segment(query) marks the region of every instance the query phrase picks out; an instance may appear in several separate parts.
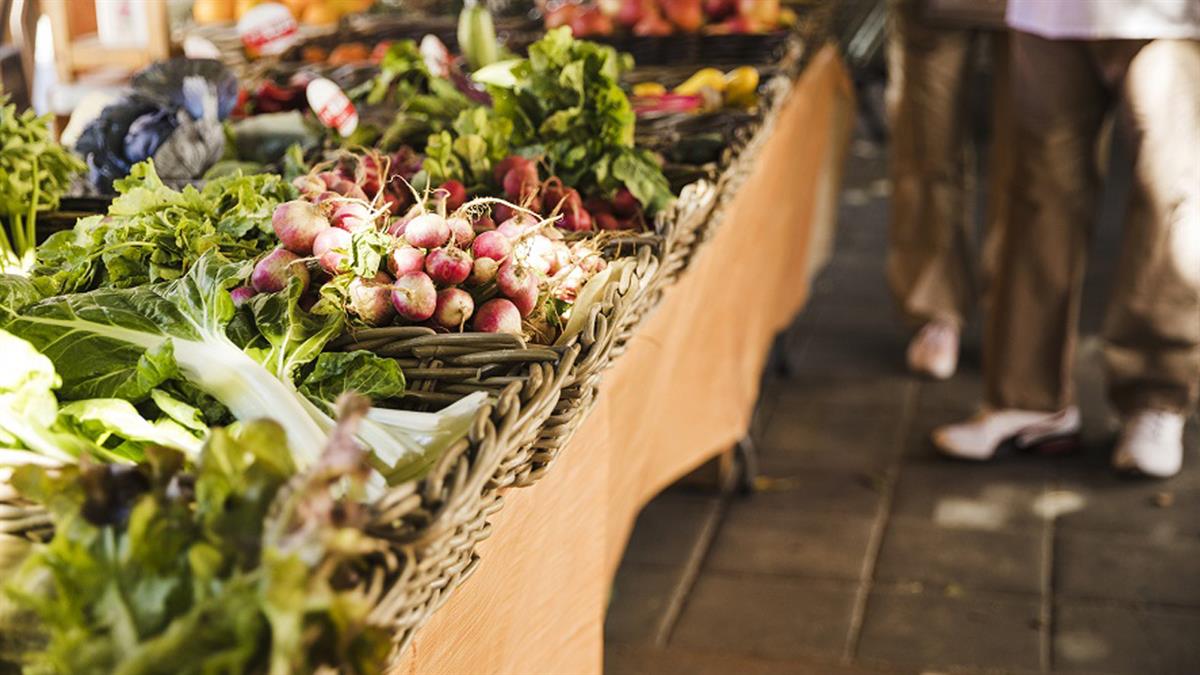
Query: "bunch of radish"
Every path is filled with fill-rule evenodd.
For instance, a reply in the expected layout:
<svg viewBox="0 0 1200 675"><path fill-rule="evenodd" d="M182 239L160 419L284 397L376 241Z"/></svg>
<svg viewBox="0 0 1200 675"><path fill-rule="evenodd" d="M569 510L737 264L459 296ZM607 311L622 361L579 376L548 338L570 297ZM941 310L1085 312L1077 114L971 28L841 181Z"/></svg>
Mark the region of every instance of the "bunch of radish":
<svg viewBox="0 0 1200 675"><path fill-rule="evenodd" d="M533 160L514 154L497 163L493 169L495 179L509 201L521 204L527 209L548 218L560 216L556 221L557 227L569 232L628 230L642 230L645 226L643 206L627 188L621 187L611 200L594 197L585 200L575 188L568 187L555 175L543 181L540 177L537 165ZM498 223L505 222L515 214L508 203L499 203L493 207L492 219Z"/></svg>
<svg viewBox="0 0 1200 675"><path fill-rule="evenodd" d="M376 159L362 161L351 181L344 173L325 171L301 176L294 181L303 198L281 204L273 214L272 225L281 245L257 261L248 286L234 290L234 300L242 303L257 293L277 292L287 287L293 277L299 278L311 300L334 298L355 321L364 325L421 324L447 331L472 330L523 334L525 321L556 320L538 309L555 311L572 302L584 282L607 265L592 242L582 241L569 245L555 223L568 217L542 218L527 208L494 197L469 200L446 185L423 196L410 192L411 206L397 217L389 186L378 181L389 170ZM497 227L492 214L507 214Z"/></svg>

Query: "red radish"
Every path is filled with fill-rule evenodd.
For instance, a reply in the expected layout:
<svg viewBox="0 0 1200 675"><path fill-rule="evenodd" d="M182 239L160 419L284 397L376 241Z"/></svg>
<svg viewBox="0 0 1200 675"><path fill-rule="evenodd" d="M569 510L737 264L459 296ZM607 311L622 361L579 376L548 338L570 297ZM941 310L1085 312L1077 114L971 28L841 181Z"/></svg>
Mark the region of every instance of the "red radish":
<svg viewBox="0 0 1200 675"><path fill-rule="evenodd" d="M517 214L501 223L497 229L497 231L506 236L511 240L517 240L537 227L538 223L537 219L523 212Z"/></svg>
<svg viewBox="0 0 1200 675"><path fill-rule="evenodd" d="M616 193L613 199L613 214L627 218L634 216L642 210L642 205L626 187L621 187Z"/></svg>
<svg viewBox="0 0 1200 675"><path fill-rule="evenodd" d="M548 274L553 262L555 255L552 241L543 235L538 234L523 239L514 246L513 258L527 266L543 274Z"/></svg>
<svg viewBox="0 0 1200 675"><path fill-rule="evenodd" d="M317 195L312 201L316 204L328 203L332 205L337 203L342 199L342 195L328 190Z"/></svg>
<svg viewBox="0 0 1200 675"><path fill-rule="evenodd" d="M341 272L341 265L350 248L352 240L351 234L345 230L331 227L318 235L313 243L313 254L317 257L321 267L331 275L335 276Z"/></svg>
<svg viewBox="0 0 1200 675"><path fill-rule="evenodd" d="M434 248L445 245L450 237L450 231L443 217L435 213L425 213L410 220L405 227L404 236L409 244L422 248Z"/></svg>
<svg viewBox="0 0 1200 675"><path fill-rule="evenodd" d="M569 247L561 241L555 241L552 245L553 256L548 274L553 275L570 264L571 260L571 252Z"/></svg>
<svg viewBox="0 0 1200 675"><path fill-rule="evenodd" d="M594 216L600 213L604 213L613 214L613 207L611 202L597 197L590 197L583 202L583 207Z"/></svg>
<svg viewBox="0 0 1200 675"><path fill-rule="evenodd" d="M250 285L237 287L229 292L235 306L240 306L247 302L257 294L257 291Z"/></svg>
<svg viewBox="0 0 1200 675"><path fill-rule="evenodd" d="M454 215L447 218L446 222L451 234L452 241L459 246L465 246L470 244L475 237L475 231L470 221L463 217Z"/></svg>
<svg viewBox="0 0 1200 675"><path fill-rule="evenodd" d="M292 185L303 194L318 194L326 190L326 184L319 177L309 174L304 174L293 179Z"/></svg>
<svg viewBox="0 0 1200 675"><path fill-rule="evenodd" d="M499 262L507 259L512 252L512 245L510 239L502 233L497 230L484 232L478 235L473 243L472 250L476 258L488 258Z"/></svg>
<svg viewBox="0 0 1200 675"><path fill-rule="evenodd" d="M382 202L388 209L392 216L399 216L403 211L407 204L405 200L390 193L385 193L382 198Z"/></svg>
<svg viewBox="0 0 1200 675"><path fill-rule="evenodd" d="M401 216L392 222L387 229L388 234L394 237L399 238L404 236L408 222L413 218L409 216Z"/></svg>
<svg viewBox="0 0 1200 675"><path fill-rule="evenodd" d="M482 257L478 257L474 259L471 273L466 282L473 286L480 286L494 280L500 263L491 258Z"/></svg>
<svg viewBox="0 0 1200 675"><path fill-rule="evenodd" d="M365 323L372 326L380 326L390 322L395 313L395 309L391 302L391 287L389 283L355 277L349 284L347 288L347 310L358 317Z"/></svg>
<svg viewBox="0 0 1200 675"><path fill-rule="evenodd" d="M380 190L382 185L381 176L381 169L380 162L374 154L363 155L360 165L362 173L362 187L365 192L372 196L377 194Z"/></svg>
<svg viewBox="0 0 1200 675"><path fill-rule="evenodd" d="M424 271L426 254L420 249L406 245L398 245L390 251L387 258L387 266L392 275L397 277L407 273Z"/></svg>
<svg viewBox="0 0 1200 675"><path fill-rule="evenodd" d="M334 185L344 180L340 175L335 172L329 171L325 171L317 174L317 177L322 180L325 186L332 189Z"/></svg>
<svg viewBox="0 0 1200 675"><path fill-rule="evenodd" d="M472 269L472 259L465 251L455 248L438 248L429 252L426 257L425 266L426 272L435 283L445 286L459 284L466 280Z"/></svg>
<svg viewBox="0 0 1200 675"><path fill-rule="evenodd" d="M500 264L496 277L497 288L505 295L511 297L525 293L530 284L536 287L537 281L530 269L510 258Z"/></svg>
<svg viewBox="0 0 1200 675"><path fill-rule="evenodd" d="M556 226L565 230L575 232L583 232L592 230L593 226L592 216L587 211L581 208L576 210L564 212L561 219L556 222Z"/></svg>
<svg viewBox="0 0 1200 675"><path fill-rule="evenodd" d="M495 333L503 332L518 335L522 334L521 316L517 307L509 300L502 298L496 298L482 304L474 314L473 326L477 331Z"/></svg>
<svg viewBox="0 0 1200 675"><path fill-rule="evenodd" d="M373 214L368 206L362 202L347 202L338 205L334 210L332 216L332 226L352 232L374 228Z"/></svg>
<svg viewBox="0 0 1200 675"><path fill-rule="evenodd" d="M620 222L616 217L609 213L596 213L593 217L594 222L598 230L615 230L620 229Z"/></svg>
<svg viewBox="0 0 1200 675"><path fill-rule="evenodd" d="M329 222L314 205L302 200L295 200L279 204L274 211L272 217L272 227L283 246L289 250L300 255L307 255L312 252L313 241L321 232L329 228Z"/></svg>
<svg viewBox="0 0 1200 675"><path fill-rule="evenodd" d="M485 214L476 218L472 224L473 229L477 234L480 233L496 229L496 224L490 215Z"/></svg>
<svg viewBox="0 0 1200 675"><path fill-rule="evenodd" d="M529 283L517 293L507 296L517 308L522 317L527 317L533 312L537 305L539 294L539 287L535 279L531 277Z"/></svg>
<svg viewBox="0 0 1200 675"><path fill-rule="evenodd" d="M429 276L422 272L411 272L397 277L393 285L391 296L392 303L400 316L408 321L424 321L433 315L436 305L436 288Z"/></svg>
<svg viewBox="0 0 1200 675"><path fill-rule="evenodd" d="M474 311L474 300L470 294L460 288L447 288L437 293L435 311L432 317L435 323L447 329L456 330L461 328L471 316Z"/></svg>
<svg viewBox="0 0 1200 675"><path fill-rule="evenodd" d="M277 292L286 288L291 277L295 277L301 280L302 287L306 289L309 282L309 274L307 268L299 256L284 248L276 248L259 261L254 267L251 277L251 284L256 291L262 293Z"/></svg>
<svg viewBox="0 0 1200 675"><path fill-rule="evenodd" d="M531 192L537 188L538 178L536 167L531 163L517 164L505 174L502 183L503 190L508 197L515 200L524 198Z"/></svg>
<svg viewBox="0 0 1200 675"><path fill-rule="evenodd" d="M444 191L445 195L445 206L447 211L453 211L461 207L466 200L467 192L465 186L460 182L456 180L449 180L439 185L438 192Z"/></svg>
<svg viewBox="0 0 1200 675"><path fill-rule="evenodd" d="M518 212L510 206L502 203L493 205L491 217L494 223L502 223L516 216Z"/></svg>
<svg viewBox="0 0 1200 675"><path fill-rule="evenodd" d="M521 165L531 164L531 160L518 155L512 155L498 162L493 168L493 174L494 180L498 183L502 183L505 175L514 168Z"/></svg>

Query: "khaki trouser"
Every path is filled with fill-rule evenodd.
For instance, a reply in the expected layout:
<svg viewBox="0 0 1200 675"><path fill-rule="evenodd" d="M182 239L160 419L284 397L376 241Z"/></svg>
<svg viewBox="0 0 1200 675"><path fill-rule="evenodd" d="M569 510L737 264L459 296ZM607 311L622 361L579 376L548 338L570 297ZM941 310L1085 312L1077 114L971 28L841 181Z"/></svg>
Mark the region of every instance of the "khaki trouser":
<svg viewBox="0 0 1200 675"><path fill-rule="evenodd" d="M1134 155L1134 177L1114 292L1104 327L1111 400L1122 413L1148 407L1180 412L1194 404L1200 381L1200 42L1183 40L1054 41L1018 32L1011 37L1016 129L1010 218L1002 246L985 342L985 375L990 405L1046 411L1060 409L1073 402L1071 370L1089 232L1099 194L1099 178L1091 155L1106 114L1115 107L1118 133L1126 134Z"/></svg>
<svg viewBox="0 0 1200 675"><path fill-rule="evenodd" d="M898 0L892 4L889 55L888 109L892 134L891 157L892 208L887 273L892 290L903 313L915 324L938 318L964 323L978 294L980 277L986 282L994 243L1005 219L1006 200L989 197L983 265L974 264L971 191L967 189L974 167L968 162L967 121L970 117L965 94L973 68L975 45L982 38L990 39L996 68L992 98L994 124L989 173L989 195L1004 195L1009 176L1010 116L1008 109L1007 35L930 26L922 19L920 1Z"/></svg>

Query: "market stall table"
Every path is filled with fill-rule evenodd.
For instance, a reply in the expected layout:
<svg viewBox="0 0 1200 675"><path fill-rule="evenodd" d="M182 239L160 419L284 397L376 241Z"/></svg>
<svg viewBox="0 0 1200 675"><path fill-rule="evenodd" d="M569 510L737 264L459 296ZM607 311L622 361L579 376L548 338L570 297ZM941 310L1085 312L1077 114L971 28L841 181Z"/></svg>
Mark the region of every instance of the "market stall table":
<svg viewBox="0 0 1200 675"><path fill-rule="evenodd" d="M832 236L841 165L853 119L853 96L846 71L834 48L827 46L814 56L783 103L770 136L750 174L690 266L637 331L626 350L603 377L597 405L547 476L531 488L508 490L503 509L492 517L493 534L479 546L480 568L422 628L393 672L421 674L548 673L598 673L602 670L603 624L611 582L638 510L657 492L694 468L731 447L746 432L757 397L760 377L772 340L804 303L811 279L827 255Z"/></svg>

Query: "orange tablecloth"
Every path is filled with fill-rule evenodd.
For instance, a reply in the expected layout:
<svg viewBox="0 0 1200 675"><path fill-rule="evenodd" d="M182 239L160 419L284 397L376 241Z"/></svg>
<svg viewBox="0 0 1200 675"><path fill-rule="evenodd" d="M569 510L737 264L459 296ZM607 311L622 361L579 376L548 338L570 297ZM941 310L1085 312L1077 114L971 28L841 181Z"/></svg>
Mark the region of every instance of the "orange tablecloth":
<svg viewBox="0 0 1200 675"><path fill-rule="evenodd" d="M505 508L495 516L493 536L480 544L481 567L417 635L396 673L470 675L493 673L599 674L602 668L602 625L611 581L634 520L642 505L669 483L733 445L747 429L769 345L806 299L810 279L826 257L833 228L841 165L853 117L852 92L843 66L834 49L826 47L814 57L783 105L772 136L758 160L753 177L743 186L712 239L704 244L688 270L638 330L627 350L604 376L597 405L548 475L533 487L507 492Z"/></svg>

